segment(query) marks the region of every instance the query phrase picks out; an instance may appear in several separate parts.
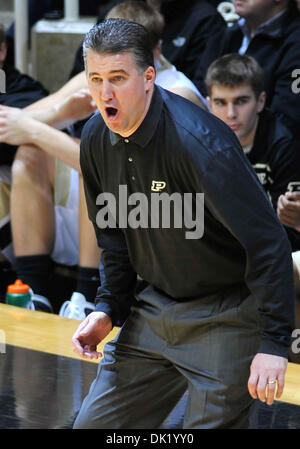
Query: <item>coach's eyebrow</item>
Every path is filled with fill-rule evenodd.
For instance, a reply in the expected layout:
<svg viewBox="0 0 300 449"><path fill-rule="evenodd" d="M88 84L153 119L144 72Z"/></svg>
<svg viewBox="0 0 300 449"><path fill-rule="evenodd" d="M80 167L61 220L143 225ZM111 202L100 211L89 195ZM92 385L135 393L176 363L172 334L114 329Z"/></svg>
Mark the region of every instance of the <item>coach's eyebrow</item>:
<svg viewBox="0 0 300 449"><path fill-rule="evenodd" d="M120 73L128 75L127 74L129 73L127 72L123 69L117 69L116 70L112 70L108 73L110 74L113 74ZM92 76L97 75L95 76L100 76L102 75L98 72L91 72L88 74L89 78Z"/></svg>

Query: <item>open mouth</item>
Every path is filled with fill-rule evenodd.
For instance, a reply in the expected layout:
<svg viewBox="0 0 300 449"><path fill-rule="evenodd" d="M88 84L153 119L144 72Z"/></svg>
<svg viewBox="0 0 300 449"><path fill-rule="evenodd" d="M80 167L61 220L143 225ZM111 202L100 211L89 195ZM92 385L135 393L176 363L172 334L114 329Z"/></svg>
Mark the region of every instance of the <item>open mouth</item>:
<svg viewBox="0 0 300 449"><path fill-rule="evenodd" d="M108 107L107 106L106 111L108 118L112 118L116 117L116 116L118 112L118 110L116 108L112 107Z"/></svg>

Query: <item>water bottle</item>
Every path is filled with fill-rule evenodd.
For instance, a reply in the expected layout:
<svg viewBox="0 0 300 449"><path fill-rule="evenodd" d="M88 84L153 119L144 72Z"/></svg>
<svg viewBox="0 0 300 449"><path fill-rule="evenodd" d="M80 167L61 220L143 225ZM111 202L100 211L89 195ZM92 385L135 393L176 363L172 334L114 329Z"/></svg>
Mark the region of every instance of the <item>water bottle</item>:
<svg viewBox="0 0 300 449"><path fill-rule="evenodd" d="M29 285L25 284L23 284L21 280L17 279L14 284L12 284L7 287L6 300L7 304L26 308L31 309L31 298L30 289Z"/></svg>

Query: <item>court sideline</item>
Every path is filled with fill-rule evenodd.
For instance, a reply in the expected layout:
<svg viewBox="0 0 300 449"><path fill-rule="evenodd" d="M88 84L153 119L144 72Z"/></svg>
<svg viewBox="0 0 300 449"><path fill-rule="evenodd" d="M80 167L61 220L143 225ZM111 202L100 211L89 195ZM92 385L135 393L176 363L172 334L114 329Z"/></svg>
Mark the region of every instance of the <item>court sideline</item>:
<svg viewBox="0 0 300 449"><path fill-rule="evenodd" d="M82 402L96 373L98 361L83 360L73 352L71 338L79 322L58 316L11 306L4 304L0 305L0 429L70 429ZM289 363L286 379L286 385L283 397L271 407L257 402L253 405L252 426L256 428L300 428L300 363ZM164 428L180 428L185 404L185 396L164 424ZM100 350L108 340L114 338L119 328L114 328L104 342L99 346Z"/></svg>

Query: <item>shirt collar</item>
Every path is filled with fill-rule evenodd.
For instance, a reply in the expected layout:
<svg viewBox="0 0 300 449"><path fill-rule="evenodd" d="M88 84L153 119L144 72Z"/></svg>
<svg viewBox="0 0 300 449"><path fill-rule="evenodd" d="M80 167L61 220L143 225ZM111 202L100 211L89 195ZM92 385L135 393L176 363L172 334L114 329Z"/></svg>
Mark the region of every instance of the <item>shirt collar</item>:
<svg viewBox="0 0 300 449"><path fill-rule="evenodd" d="M248 145L243 147L243 150L245 154L251 153L249 152L252 150L253 142Z"/></svg>
<svg viewBox="0 0 300 449"><path fill-rule="evenodd" d="M274 34L274 30L277 35L278 27L278 26L281 22L281 18L283 15L287 10L288 9L284 9L271 19L263 23L257 28L252 36L251 35L248 26L247 26L245 18L242 18L238 20L238 24L241 29L243 33L246 37L250 38L259 33L266 32L269 34Z"/></svg>
<svg viewBox="0 0 300 449"><path fill-rule="evenodd" d="M143 121L137 130L130 136L126 138L129 142L133 142L142 148L146 147L146 146L151 139L158 124L160 118L163 102L159 89L155 84L149 109ZM110 140L113 147L119 142L126 139L120 135L109 130Z"/></svg>

